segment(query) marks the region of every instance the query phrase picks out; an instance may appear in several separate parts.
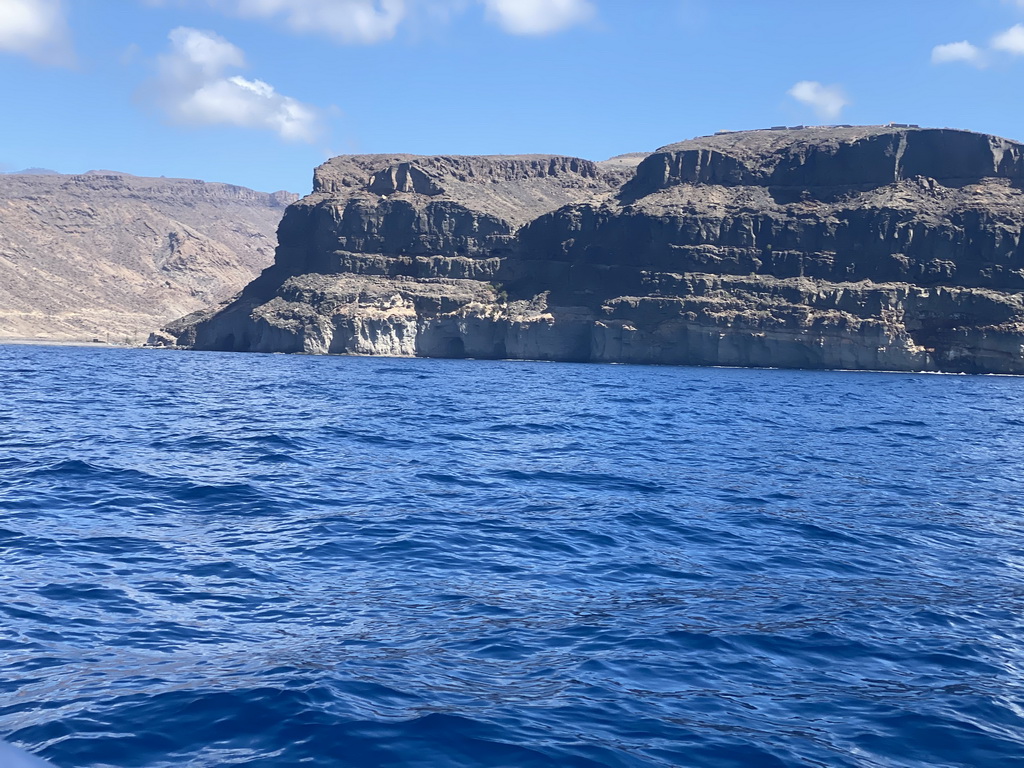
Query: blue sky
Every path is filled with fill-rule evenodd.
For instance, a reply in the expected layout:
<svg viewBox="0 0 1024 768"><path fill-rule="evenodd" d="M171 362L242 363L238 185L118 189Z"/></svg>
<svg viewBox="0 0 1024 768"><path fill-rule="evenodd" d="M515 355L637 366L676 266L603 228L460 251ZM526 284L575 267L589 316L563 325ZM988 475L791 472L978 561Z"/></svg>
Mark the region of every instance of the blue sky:
<svg viewBox="0 0 1024 768"><path fill-rule="evenodd" d="M717 130L788 124L903 122L971 129L1024 141L1024 0L0 0L0 94L4 103L0 171L36 166L74 173L100 168L145 175L186 177L307 193L313 168L332 154L390 152L470 154L561 153L597 159L659 146Z"/></svg>

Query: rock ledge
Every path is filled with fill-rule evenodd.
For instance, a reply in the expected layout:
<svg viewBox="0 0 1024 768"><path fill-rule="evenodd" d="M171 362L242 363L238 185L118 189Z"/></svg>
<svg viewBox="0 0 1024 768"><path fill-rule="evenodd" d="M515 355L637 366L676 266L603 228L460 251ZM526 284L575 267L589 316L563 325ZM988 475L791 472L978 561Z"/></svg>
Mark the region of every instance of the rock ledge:
<svg viewBox="0 0 1024 768"><path fill-rule="evenodd" d="M399 355L883 370L1024 373L1024 144L976 133L900 125L739 132L703 137L599 163L561 156L428 157L385 155L338 157L316 169L314 193L289 207L281 224L275 263L231 302L215 312L186 318L165 329L163 342L209 350Z"/></svg>

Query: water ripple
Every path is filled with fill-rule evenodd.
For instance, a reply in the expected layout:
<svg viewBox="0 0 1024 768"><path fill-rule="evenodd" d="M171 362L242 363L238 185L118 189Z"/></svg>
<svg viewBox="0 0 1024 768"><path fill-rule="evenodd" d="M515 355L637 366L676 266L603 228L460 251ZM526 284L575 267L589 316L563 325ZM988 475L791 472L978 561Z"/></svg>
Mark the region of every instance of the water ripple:
<svg viewBox="0 0 1024 768"><path fill-rule="evenodd" d="M1014 429L1024 423L1024 381L1016 379L347 358L321 358L0 346L0 728L0 735L66 768L264 766L1006 766L1024 763L1024 602L1023 445Z"/></svg>

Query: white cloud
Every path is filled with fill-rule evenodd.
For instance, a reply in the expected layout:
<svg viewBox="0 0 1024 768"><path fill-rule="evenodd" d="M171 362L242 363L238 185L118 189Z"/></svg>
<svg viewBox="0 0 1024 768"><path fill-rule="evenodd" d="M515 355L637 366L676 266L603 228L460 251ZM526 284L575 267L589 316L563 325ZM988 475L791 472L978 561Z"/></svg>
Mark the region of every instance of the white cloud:
<svg viewBox="0 0 1024 768"><path fill-rule="evenodd" d="M1024 55L1024 24L1018 24L995 36L991 42L993 49L1003 51L1015 56L1020 55Z"/></svg>
<svg viewBox="0 0 1024 768"><path fill-rule="evenodd" d="M216 78L227 68L243 68L246 64L243 52L225 39L211 32L207 32L185 27L177 27L168 36L172 44L172 53L161 57L161 72L165 78L180 81L194 77L205 79Z"/></svg>
<svg viewBox="0 0 1024 768"><path fill-rule="evenodd" d="M933 64L941 64L951 62L964 62L980 68L986 67L991 61L994 52L1000 52L1015 56L1024 56L1024 24L1017 24L994 36L991 41L988 49L982 49L966 41L934 46L931 59ZM1024 0L1011 0L1018 5L1024 10Z"/></svg>
<svg viewBox="0 0 1024 768"><path fill-rule="evenodd" d="M325 34L344 43L374 43L392 38L407 13L407 0L212 0L215 5L220 6L239 16L264 19L281 17L291 30L302 33L312 32Z"/></svg>
<svg viewBox="0 0 1024 768"><path fill-rule="evenodd" d="M43 64L56 65L71 65L74 59L62 0L0 0L0 51L25 55Z"/></svg>
<svg viewBox="0 0 1024 768"><path fill-rule="evenodd" d="M818 117L825 119L833 119L838 118L844 108L850 104L843 89L838 85L831 85L827 86L815 81L802 81L797 83L788 91L789 95L798 101L813 108Z"/></svg>
<svg viewBox="0 0 1024 768"><path fill-rule="evenodd" d="M955 62L964 62L980 68L986 66L986 60L985 53L976 46L965 40L936 46L932 49L931 60L932 64L941 64Z"/></svg>
<svg viewBox="0 0 1024 768"><path fill-rule="evenodd" d="M589 20L596 12L589 0L483 0L488 16L498 22L503 29L511 34L524 35L543 35L552 33Z"/></svg>
<svg viewBox="0 0 1024 768"><path fill-rule="evenodd" d="M463 12L472 5L483 5L488 18L509 33L519 35L547 35L587 21L597 13L592 0L176 0L184 4L200 3L237 17L279 21L293 32L325 35L345 44L371 44L393 39L402 25L420 18L442 23L452 15ZM140 0L143 4L153 6L164 5L175 0Z"/></svg>
<svg viewBox="0 0 1024 768"><path fill-rule="evenodd" d="M313 142L321 131L321 114L316 108L279 93L268 83L235 75L228 76L225 71L245 67L245 57L241 50L216 34L180 26L170 32L171 51L160 57L158 79L153 85L155 102L176 122L192 125L230 125L271 130L287 141Z"/></svg>

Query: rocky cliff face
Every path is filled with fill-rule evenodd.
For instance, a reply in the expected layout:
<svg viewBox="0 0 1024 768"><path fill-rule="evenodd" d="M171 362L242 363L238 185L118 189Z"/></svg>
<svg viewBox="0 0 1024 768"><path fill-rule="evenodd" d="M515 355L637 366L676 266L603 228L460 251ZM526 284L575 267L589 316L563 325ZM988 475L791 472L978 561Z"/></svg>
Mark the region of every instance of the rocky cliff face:
<svg viewBox="0 0 1024 768"><path fill-rule="evenodd" d="M190 317L171 325L161 340L204 349L827 368L1024 373L1024 145L966 131L862 127L756 131L705 137L600 163L564 157L453 157L365 156L336 158L317 170L314 193L289 208L281 225L276 261L232 303L215 313Z"/></svg>
<svg viewBox="0 0 1024 768"><path fill-rule="evenodd" d="M144 178L104 171L76 175L22 173L0 175L0 337L73 340L143 341L149 332L172 319L235 294L273 260L275 230L287 205L298 198L288 193L266 194L235 186L189 180Z"/></svg>

